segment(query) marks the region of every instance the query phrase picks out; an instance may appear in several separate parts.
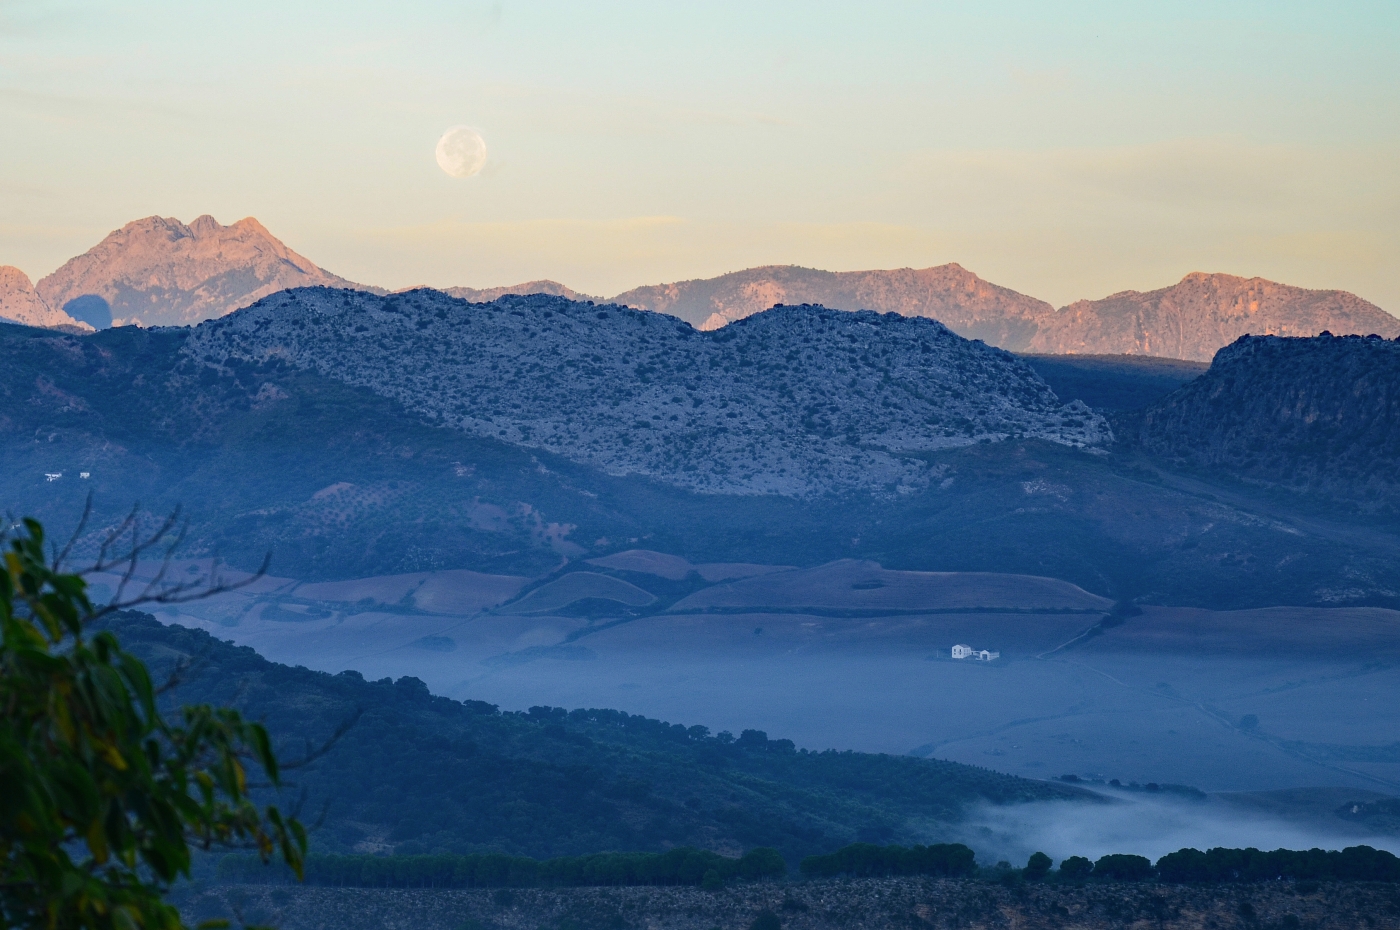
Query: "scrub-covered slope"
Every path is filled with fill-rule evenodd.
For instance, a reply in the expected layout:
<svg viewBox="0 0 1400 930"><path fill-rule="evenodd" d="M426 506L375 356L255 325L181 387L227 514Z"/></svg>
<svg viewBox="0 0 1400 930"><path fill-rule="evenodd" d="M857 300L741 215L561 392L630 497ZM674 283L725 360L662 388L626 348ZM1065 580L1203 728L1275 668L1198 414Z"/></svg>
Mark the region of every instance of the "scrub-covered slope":
<svg viewBox="0 0 1400 930"><path fill-rule="evenodd" d="M1007 352L961 338L935 321L805 306L776 308L708 334L668 316L543 296L505 297L488 304L471 304L428 289L384 297L350 291L314 288L274 295L235 315L197 327L186 350L208 365L235 367L278 359L384 395L444 426L562 455L614 475L640 475L701 492L805 497L844 489L908 493L942 477L921 454L1017 437L1037 438L1075 447L1106 443L1112 437L1104 420L1079 402L1065 406L1027 365Z"/></svg>
<svg viewBox="0 0 1400 930"><path fill-rule="evenodd" d="M1234 475L1323 493L1373 507L1400 511L1400 342L1355 336L1302 338L1245 337L1218 352L1209 371L1158 403L1146 412L1140 438L1146 450L1190 466L1227 470Z"/></svg>

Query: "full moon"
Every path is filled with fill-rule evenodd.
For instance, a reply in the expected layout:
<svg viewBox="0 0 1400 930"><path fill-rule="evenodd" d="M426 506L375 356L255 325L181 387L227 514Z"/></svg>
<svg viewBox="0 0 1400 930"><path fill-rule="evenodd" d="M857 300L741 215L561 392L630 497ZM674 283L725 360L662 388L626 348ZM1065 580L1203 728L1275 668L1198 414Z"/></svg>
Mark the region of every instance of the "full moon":
<svg viewBox="0 0 1400 930"><path fill-rule="evenodd" d="M441 169L451 177L460 178L469 177L478 173L486 162L486 145L480 134L470 127L464 126L456 126L447 130L439 140L436 147L436 160Z"/></svg>

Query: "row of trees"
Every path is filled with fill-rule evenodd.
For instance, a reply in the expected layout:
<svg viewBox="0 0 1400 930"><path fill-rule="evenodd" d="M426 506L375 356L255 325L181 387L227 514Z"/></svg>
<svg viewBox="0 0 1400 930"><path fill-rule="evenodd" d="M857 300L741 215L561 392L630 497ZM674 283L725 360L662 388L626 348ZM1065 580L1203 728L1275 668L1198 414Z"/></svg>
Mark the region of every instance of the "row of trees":
<svg viewBox="0 0 1400 930"><path fill-rule="evenodd" d="M1156 873L1161 880L1171 882L1252 882L1276 880L1347 881L1400 882L1400 859L1389 852L1362 845L1329 851L1314 848L1306 851L1215 848L1204 852L1189 847L1163 857L1156 864Z"/></svg>
<svg viewBox="0 0 1400 930"><path fill-rule="evenodd" d="M786 873L786 864L776 849L758 848L736 859L693 848L680 848L661 853L609 853L542 860L498 854L395 856L338 856L312 855L305 860L305 883L316 885L367 887L433 887L440 888L700 885L710 887L732 880L753 880L780 877ZM270 867L258 857L226 856L220 863L217 876L224 881L248 883L289 881L292 877L288 869Z"/></svg>
<svg viewBox="0 0 1400 930"><path fill-rule="evenodd" d="M1275 880L1400 882L1400 857L1365 845L1330 851L1315 848L1305 851L1214 848L1205 853L1190 847L1162 857L1155 865L1143 855L1108 854L1095 861L1075 855L1066 859L1053 871L1051 858L1039 852L1032 855L1023 870L1007 870L1004 865L999 872L1016 880L1107 881L1143 881L1155 879L1172 883L1258 882ZM907 875L968 876L977 872L973 851L961 844L903 847L856 843L828 855L806 857L799 866L803 875L815 878L842 876L861 877Z"/></svg>

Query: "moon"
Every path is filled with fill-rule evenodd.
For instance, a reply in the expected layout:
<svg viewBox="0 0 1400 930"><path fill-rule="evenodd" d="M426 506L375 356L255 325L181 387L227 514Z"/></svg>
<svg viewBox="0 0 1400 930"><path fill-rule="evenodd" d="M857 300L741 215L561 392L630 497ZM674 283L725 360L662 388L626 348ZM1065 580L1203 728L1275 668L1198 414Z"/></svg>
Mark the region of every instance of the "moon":
<svg viewBox="0 0 1400 930"><path fill-rule="evenodd" d="M441 169L448 175L455 178L465 178L477 174L485 164L487 154L486 145L480 134L469 126L459 125L448 129L442 136L436 146L436 160Z"/></svg>

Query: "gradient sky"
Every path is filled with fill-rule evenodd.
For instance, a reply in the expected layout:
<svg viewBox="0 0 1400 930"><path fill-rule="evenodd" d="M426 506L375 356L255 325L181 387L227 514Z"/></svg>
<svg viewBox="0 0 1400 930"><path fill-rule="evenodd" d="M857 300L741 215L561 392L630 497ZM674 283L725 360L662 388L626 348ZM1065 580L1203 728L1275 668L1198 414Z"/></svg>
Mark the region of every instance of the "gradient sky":
<svg viewBox="0 0 1400 930"><path fill-rule="evenodd" d="M1171 284L1192 270L1258 275L1304 286L1345 288L1400 314L1400 2L1382 2L732 3L216 2L0 0L0 259L38 278L138 216L258 218L290 246L338 274L367 283L492 286L548 276L595 295L777 262L839 270L960 263L988 279L1056 303ZM490 147L487 168L473 179L449 179L434 163L438 136L457 123L477 127Z"/></svg>

